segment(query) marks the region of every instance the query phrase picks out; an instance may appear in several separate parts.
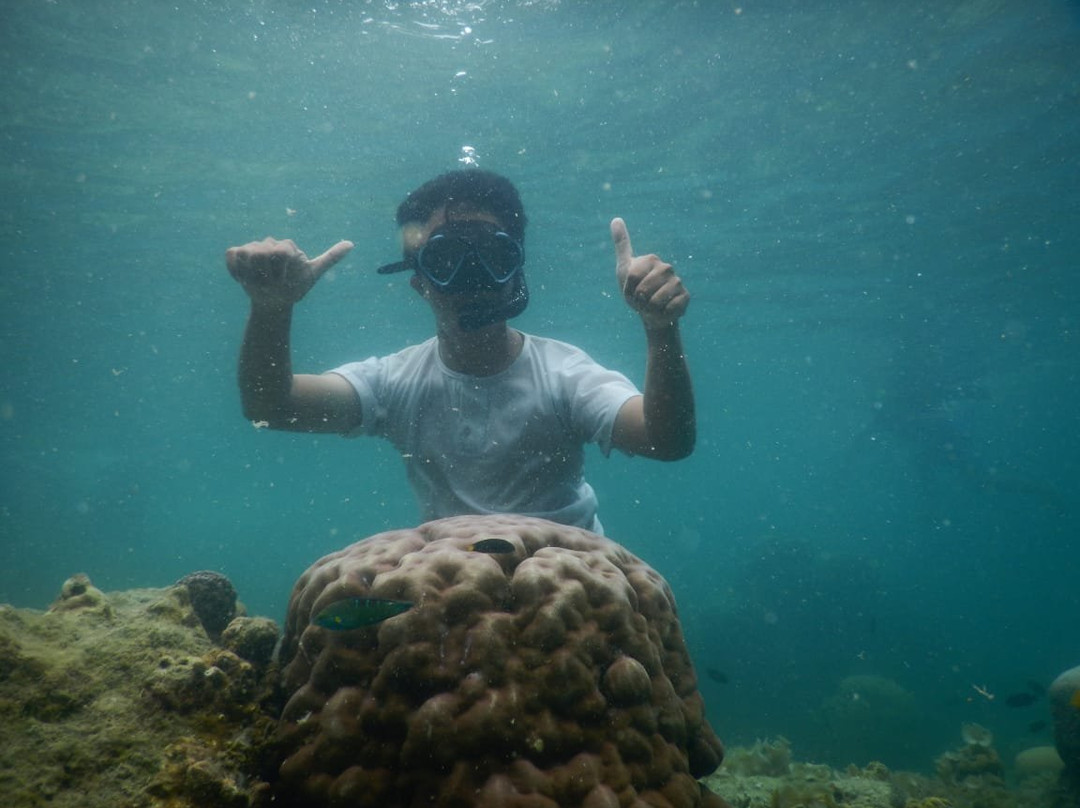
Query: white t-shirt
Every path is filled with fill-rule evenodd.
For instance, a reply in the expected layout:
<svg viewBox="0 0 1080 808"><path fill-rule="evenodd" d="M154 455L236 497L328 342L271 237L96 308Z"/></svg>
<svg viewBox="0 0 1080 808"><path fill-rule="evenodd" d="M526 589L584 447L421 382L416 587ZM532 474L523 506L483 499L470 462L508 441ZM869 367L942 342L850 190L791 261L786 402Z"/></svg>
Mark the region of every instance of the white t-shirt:
<svg viewBox="0 0 1080 808"><path fill-rule="evenodd" d="M577 347L553 340L525 334L521 353L507 369L492 376L476 377L452 371L440 360L436 338L385 357L371 358L330 370L350 381L360 399L363 421L355 434L382 436L391 441L405 460L408 476L426 520L462 514L519 513L599 531L596 494L583 477L584 443L597 443L606 456L611 451L611 434L618 411L628 399L641 393L623 374L603 368Z"/></svg>

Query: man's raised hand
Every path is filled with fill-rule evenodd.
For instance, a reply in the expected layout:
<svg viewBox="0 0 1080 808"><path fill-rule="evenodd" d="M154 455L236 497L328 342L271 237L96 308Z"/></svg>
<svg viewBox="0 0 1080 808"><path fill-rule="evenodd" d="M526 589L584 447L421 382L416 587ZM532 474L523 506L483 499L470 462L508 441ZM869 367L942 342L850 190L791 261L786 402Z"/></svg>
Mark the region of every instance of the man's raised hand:
<svg viewBox="0 0 1080 808"><path fill-rule="evenodd" d="M624 221L620 217L611 221L611 231L616 257L616 278L625 301L640 315L646 329L661 328L673 325L686 311L690 297L678 276L674 272L672 265L664 262L654 254L634 256L628 232Z"/></svg>
<svg viewBox="0 0 1080 808"><path fill-rule="evenodd" d="M349 241L340 241L322 254L311 260L292 240L266 239L226 250L226 263L228 270L256 304L290 306L303 298L325 272L341 260L355 246Z"/></svg>

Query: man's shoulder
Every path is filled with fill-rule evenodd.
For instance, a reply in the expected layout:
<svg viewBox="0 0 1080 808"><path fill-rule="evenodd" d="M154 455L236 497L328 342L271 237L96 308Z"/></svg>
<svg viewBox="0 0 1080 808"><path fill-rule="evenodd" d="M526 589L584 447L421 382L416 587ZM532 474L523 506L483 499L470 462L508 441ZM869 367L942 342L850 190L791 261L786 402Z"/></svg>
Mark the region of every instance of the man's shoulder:
<svg viewBox="0 0 1080 808"><path fill-rule="evenodd" d="M437 356L435 337L420 343L408 346L392 353L369 357L363 360L351 362L328 371L345 375L373 375L388 374L392 376L402 372L414 372L418 367L431 362Z"/></svg>
<svg viewBox="0 0 1080 808"><path fill-rule="evenodd" d="M437 337L432 336L419 343L409 345L395 352L388 354L386 358L397 356L410 356L425 355L434 351L437 345Z"/></svg>
<svg viewBox="0 0 1080 808"><path fill-rule="evenodd" d="M540 357L548 359L557 359L561 360L573 356L588 356L584 350L577 346L567 342L547 337L525 334L526 346L528 350Z"/></svg>
<svg viewBox="0 0 1080 808"><path fill-rule="evenodd" d="M403 376L408 379L431 370L438 364L438 356L437 341L434 337L420 343L408 346L400 350L380 358L380 362L391 376Z"/></svg>

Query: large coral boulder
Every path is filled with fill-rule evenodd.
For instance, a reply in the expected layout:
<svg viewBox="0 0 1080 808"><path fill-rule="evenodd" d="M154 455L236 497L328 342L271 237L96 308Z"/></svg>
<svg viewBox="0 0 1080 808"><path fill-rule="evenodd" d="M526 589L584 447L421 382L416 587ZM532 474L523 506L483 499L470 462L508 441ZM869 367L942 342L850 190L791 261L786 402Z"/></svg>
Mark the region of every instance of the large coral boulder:
<svg viewBox="0 0 1080 808"><path fill-rule="evenodd" d="M537 519L508 516L468 516L435 521L414 529L381 533L319 560L301 576L292 593L282 651L288 700L280 723L280 769L272 789L275 806L407 806L422 805L557 808L568 806L723 806L720 798L703 789L695 779L710 773L722 762L722 747L707 722L669 587L657 572L616 543L589 532ZM374 624L338 631L312 619L344 598L407 600L413 608Z"/></svg>
<svg viewBox="0 0 1080 808"><path fill-rule="evenodd" d="M1064 765L1064 778L1075 798L1076 804L1080 806L1080 666L1076 666L1060 674L1049 687L1049 695L1051 711L1053 717L1055 745Z"/></svg>

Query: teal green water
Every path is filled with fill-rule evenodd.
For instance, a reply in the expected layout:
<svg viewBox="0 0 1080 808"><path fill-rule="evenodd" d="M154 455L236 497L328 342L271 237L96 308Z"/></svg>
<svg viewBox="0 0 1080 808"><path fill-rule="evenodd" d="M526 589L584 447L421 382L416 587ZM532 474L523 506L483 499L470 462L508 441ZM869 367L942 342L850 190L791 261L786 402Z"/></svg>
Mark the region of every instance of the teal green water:
<svg viewBox="0 0 1080 808"><path fill-rule="evenodd" d="M672 582L695 661L714 726L729 744L784 733L799 757L926 768L970 720L992 728L1004 752L1047 741L1045 701L1010 709L1004 699L1077 663L1078 303L1080 299L1080 11L1075 3L979 0L930 3L806 2L254 2L237 4L51 0L0 3L0 453L0 602L44 608L69 574L85 570L102 589L166 585L195 568L225 571L253 611L282 618L292 582L313 559L356 539L418 519L397 458L387 445L257 431L240 416L233 373L246 299L224 270L225 247L269 235L293 238L312 255L345 237L358 246L304 301L296 319L295 366L314 371L404 346L430 334L430 317L403 281L372 272L396 254L392 211L405 192L474 150L479 163L516 181L531 217L528 271L534 297L520 327L573 342L641 382L644 344L633 316L615 296L607 220L623 215L638 252L656 252L675 263L694 297L684 326L700 407L700 443L692 459L671 465L590 454L588 470L608 533L653 564ZM905 693L874 680L840 684L848 675L882 676Z"/></svg>

